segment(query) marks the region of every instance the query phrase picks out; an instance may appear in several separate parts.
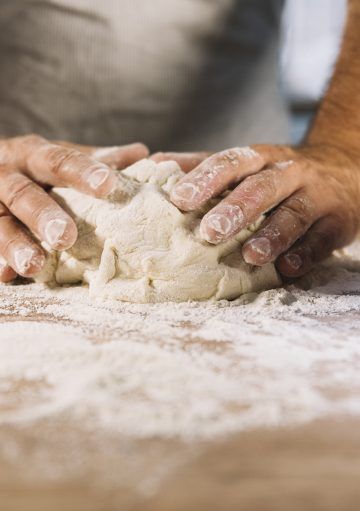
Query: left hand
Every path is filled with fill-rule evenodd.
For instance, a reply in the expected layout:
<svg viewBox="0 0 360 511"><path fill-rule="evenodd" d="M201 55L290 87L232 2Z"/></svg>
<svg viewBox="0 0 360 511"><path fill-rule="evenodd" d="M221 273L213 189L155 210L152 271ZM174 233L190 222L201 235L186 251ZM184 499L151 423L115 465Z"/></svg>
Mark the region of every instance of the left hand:
<svg viewBox="0 0 360 511"><path fill-rule="evenodd" d="M231 192L203 217L200 227L201 237L210 243L216 244L227 240L246 227L252 224L263 214L271 211L257 232L249 238L243 246L243 256L246 262L259 266L275 261L280 272L285 276L296 277L304 274L316 263L328 257L333 250L346 245L353 239L359 227L360 217L360 163L338 148L327 146L306 146L294 148L286 146L254 145L250 147L229 149L213 155L202 162L178 183L172 192L171 201L183 211L192 211L200 208L211 198L233 188Z"/></svg>
<svg viewBox="0 0 360 511"><path fill-rule="evenodd" d="M49 141L37 135L0 139L0 282L9 282L19 275L28 278L39 272L45 263L45 254L39 242L46 242L49 247L56 250L64 250L69 248L75 243L77 236L77 228L72 218L47 192L51 186L69 186L95 197L104 197L110 193L116 183L116 169L121 169L149 155L147 147L139 143L124 146L106 147L96 147L82 146L66 142L57 142Z"/></svg>

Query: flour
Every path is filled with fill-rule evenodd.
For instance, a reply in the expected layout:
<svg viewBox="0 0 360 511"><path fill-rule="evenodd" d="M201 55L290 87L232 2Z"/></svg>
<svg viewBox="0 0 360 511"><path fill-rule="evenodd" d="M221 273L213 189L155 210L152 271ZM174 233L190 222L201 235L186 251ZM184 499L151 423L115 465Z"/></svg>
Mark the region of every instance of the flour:
<svg viewBox="0 0 360 511"><path fill-rule="evenodd" d="M133 304L89 301L86 288L66 288L52 291L38 284L2 287L0 306L0 425L35 425L44 420L60 420L93 428L100 434L107 432L135 439L156 437L205 440L248 429L303 423L327 415L360 414L360 347L359 338L360 278L355 260L338 259L331 266L323 268L302 281L303 286L313 285L308 291L292 286L245 296L233 302L193 303Z"/></svg>

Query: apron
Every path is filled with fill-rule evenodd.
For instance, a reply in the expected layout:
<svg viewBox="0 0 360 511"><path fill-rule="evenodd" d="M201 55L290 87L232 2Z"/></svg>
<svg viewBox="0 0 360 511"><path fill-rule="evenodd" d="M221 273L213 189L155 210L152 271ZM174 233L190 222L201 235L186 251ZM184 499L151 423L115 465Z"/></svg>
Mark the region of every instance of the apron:
<svg viewBox="0 0 360 511"><path fill-rule="evenodd" d="M288 121L286 109L280 96L277 81L278 26L282 2L267 0L2 0L0 4L0 135L7 136L36 133L50 139L58 139L93 145L112 145L143 141L153 150L215 150L252 143L283 143L288 139Z"/></svg>

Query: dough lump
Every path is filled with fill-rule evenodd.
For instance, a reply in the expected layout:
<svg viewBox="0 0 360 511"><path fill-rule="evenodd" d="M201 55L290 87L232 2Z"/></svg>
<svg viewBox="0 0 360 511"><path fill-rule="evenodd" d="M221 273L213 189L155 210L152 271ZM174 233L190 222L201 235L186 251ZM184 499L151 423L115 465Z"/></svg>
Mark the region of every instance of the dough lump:
<svg viewBox="0 0 360 511"><path fill-rule="evenodd" d="M79 236L74 246L65 252L50 254L46 267L39 279L53 285L88 284L91 297L144 303L151 302L234 299L244 293L276 287L281 282L272 263L262 267L254 267L245 263L241 255L240 246L255 228L244 230L233 239L218 245L213 245L201 240L199 235L200 213L183 213L169 201L169 192L183 174L176 162L165 162L157 164L150 160L143 160L119 173L119 187L109 199L96 199L71 189L55 188L52 193L55 198L74 218L78 226Z"/></svg>

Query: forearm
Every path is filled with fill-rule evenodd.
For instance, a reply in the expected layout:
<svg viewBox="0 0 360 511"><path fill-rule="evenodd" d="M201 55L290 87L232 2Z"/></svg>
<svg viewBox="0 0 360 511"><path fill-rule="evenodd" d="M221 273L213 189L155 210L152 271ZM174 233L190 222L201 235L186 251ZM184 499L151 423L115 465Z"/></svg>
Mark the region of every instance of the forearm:
<svg viewBox="0 0 360 511"><path fill-rule="evenodd" d="M344 149L357 158L360 157L360 68L360 0L348 0L348 8L347 21L341 50L335 70L327 92L324 97L314 121L306 138L306 144L325 144Z"/></svg>

